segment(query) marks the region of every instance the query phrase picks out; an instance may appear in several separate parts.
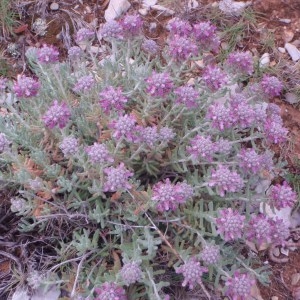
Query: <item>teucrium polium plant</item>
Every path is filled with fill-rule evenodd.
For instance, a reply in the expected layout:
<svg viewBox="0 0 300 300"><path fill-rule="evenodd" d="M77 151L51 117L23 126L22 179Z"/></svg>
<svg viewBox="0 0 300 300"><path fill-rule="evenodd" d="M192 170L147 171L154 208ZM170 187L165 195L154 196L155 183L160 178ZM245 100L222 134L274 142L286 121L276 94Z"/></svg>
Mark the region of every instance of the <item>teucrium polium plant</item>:
<svg viewBox="0 0 300 300"><path fill-rule="evenodd" d="M284 127L278 106L267 103L267 98L280 95L284 86L276 77L266 74L261 78L253 77L248 85L255 64L250 52L234 52L223 61L210 62L200 70L193 61L200 60L205 52L218 53L220 43L217 26L205 21L191 24L187 21L174 19L168 24L169 36L165 45L159 45L142 35L143 21L138 15L132 15L118 21L111 21L102 26L96 36L91 30L80 30L76 37L76 43L85 42L84 50L76 46L70 48L66 59L58 61L58 50L50 45L28 49L26 56L33 75L20 75L15 82L3 81L2 95L11 92L14 96L2 106L8 111L0 116L1 185L16 189L16 195L11 200L11 210L20 217L18 229L22 232L40 232L50 237L52 254L44 261L44 268L33 270L67 288L69 280L73 287L69 292L72 297L78 294L89 299L172 299L173 286L178 282L188 290L200 286L204 293L213 293L214 288L235 299L247 299L256 280L265 284L269 281L267 267L259 266L246 241L260 245L283 244L288 234L287 227L282 220L269 218L260 208L267 205L279 209L296 204L297 196L286 180L282 162L270 149L271 144L284 144L288 139L288 132ZM283 178L266 193L257 189L264 180ZM91 44L101 42L107 50L99 56L90 51ZM239 82L238 72L243 75L243 82Z"/></svg>

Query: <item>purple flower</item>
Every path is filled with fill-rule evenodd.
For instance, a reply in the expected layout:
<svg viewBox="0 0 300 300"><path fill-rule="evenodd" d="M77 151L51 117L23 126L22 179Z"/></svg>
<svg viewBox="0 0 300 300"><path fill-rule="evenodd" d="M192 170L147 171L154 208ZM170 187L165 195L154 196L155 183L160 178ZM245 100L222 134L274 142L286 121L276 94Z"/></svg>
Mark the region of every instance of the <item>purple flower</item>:
<svg viewBox="0 0 300 300"><path fill-rule="evenodd" d="M156 183L153 187L152 200L157 203L156 208L160 211L176 210L179 204L183 204L190 198L193 196L193 188L189 185L184 182L180 183L176 183L176 185L172 184L167 177L165 183L161 182Z"/></svg>
<svg viewBox="0 0 300 300"><path fill-rule="evenodd" d="M102 38L107 40L116 39L122 39L123 37L123 29L119 22L118 22L114 20L109 20L111 21L106 22L100 30L101 31L99 31Z"/></svg>
<svg viewBox="0 0 300 300"><path fill-rule="evenodd" d="M78 150L79 144L77 139L71 136L67 137L65 137L61 143L59 147L63 153L65 157L68 157L74 155Z"/></svg>
<svg viewBox="0 0 300 300"><path fill-rule="evenodd" d="M279 210L286 207L293 207L294 205L297 201L297 194L293 190L288 184L285 180L282 185L279 184L271 186L269 194L269 203L274 207Z"/></svg>
<svg viewBox="0 0 300 300"><path fill-rule="evenodd" d="M284 127L282 126L281 122L276 121L278 120L273 121L272 119L268 118L267 119L264 124L264 132L268 141L271 143L277 144L280 143L284 143L287 139L288 130Z"/></svg>
<svg viewBox="0 0 300 300"><path fill-rule="evenodd" d="M2 153L7 149L10 144L10 141L9 141L4 133L0 133L0 153Z"/></svg>
<svg viewBox="0 0 300 300"><path fill-rule="evenodd" d="M236 192L242 189L244 185L244 184L243 180L239 174L234 171L230 171L230 169L226 166L222 165L218 165L216 170L212 170L211 177L208 183L209 186L216 186L217 192L221 197L225 197L225 192Z"/></svg>
<svg viewBox="0 0 300 300"><path fill-rule="evenodd" d="M8 80L7 79L0 76L0 93L4 91L5 91L7 84Z"/></svg>
<svg viewBox="0 0 300 300"><path fill-rule="evenodd" d="M162 73L158 73L154 71L153 71L152 75L146 79L147 87L146 92L152 96L155 97L163 97L167 95L171 91L173 87L173 83L171 79L170 78L170 74L166 72Z"/></svg>
<svg viewBox="0 0 300 300"><path fill-rule="evenodd" d="M90 40L94 38L95 34L94 31L91 30L87 28L82 28L78 30L76 34L75 40L77 44L85 42L89 42Z"/></svg>
<svg viewBox="0 0 300 300"><path fill-rule="evenodd" d="M125 264L124 265L120 272L121 277L125 284L125 285L129 286L129 285L134 283L140 281L142 277L142 272L140 267L138 263L136 262L130 262Z"/></svg>
<svg viewBox="0 0 300 300"><path fill-rule="evenodd" d="M70 47L68 51L68 56L71 60L72 59L80 58L83 53L83 52L81 48L77 46L72 46L74 47Z"/></svg>
<svg viewBox="0 0 300 300"><path fill-rule="evenodd" d="M220 259L220 247L216 245L208 244L202 249L200 256L205 265L210 265L217 264Z"/></svg>
<svg viewBox="0 0 300 300"><path fill-rule="evenodd" d="M174 18L170 20L167 25L167 29L169 30L171 35L185 36L189 36L192 31L192 28L190 24L186 21L182 20L178 18Z"/></svg>
<svg viewBox="0 0 300 300"><path fill-rule="evenodd" d="M146 127L140 126L139 125L135 127L135 129L134 136L135 134L134 141L136 143L144 143L148 145L149 147L153 147L154 145L160 141L160 136L159 134L156 126L148 126Z"/></svg>
<svg viewBox="0 0 300 300"><path fill-rule="evenodd" d="M85 150L88 155L89 159L92 163L104 164L108 162L110 163L114 162L114 160L112 156L108 150L106 145L97 143L96 142L91 146L89 146L85 147Z"/></svg>
<svg viewBox="0 0 300 300"><path fill-rule="evenodd" d="M120 87L116 88L111 86L107 86L99 95L100 97L100 105L104 112L104 113L108 113L113 109L120 111L124 109L124 105L128 102L128 100L124 95L123 97L122 88Z"/></svg>
<svg viewBox="0 0 300 300"><path fill-rule="evenodd" d="M176 271L177 274L182 274L184 278L182 285L184 287L188 285L190 289L193 289L197 283L200 284L202 283L201 278L203 274L204 273L209 271L206 267L201 266L200 262L194 257L191 257L185 264L177 268Z"/></svg>
<svg viewBox="0 0 300 300"><path fill-rule="evenodd" d="M194 138L190 140L190 146L187 146L187 152L191 155L194 160L198 160L199 158L200 157L205 160L209 162L211 162L215 151L215 144L211 141L211 137L210 136L206 137L199 135L198 135L194 137Z"/></svg>
<svg viewBox="0 0 300 300"><path fill-rule="evenodd" d="M162 127L161 129L160 127L159 134L159 140L163 143L167 143L171 140L176 136L176 133L174 133L173 129L168 127Z"/></svg>
<svg viewBox="0 0 300 300"><path fill-rule="evenodd" d="M115 139L119 140L122 138L126 139L127 141L131 142L135 139L133 133L135 128L136 122L136 118L132 115L127 115L129 114L122 116L121 116L116 120L112 121L109 126L110 127L114 130L113 135L112 135Z"/></svg>
<svg viewBox="0 0 300 300"><path fill-rule="evenodd" d="M129 35L130 36L138 36L141 31L143 25L143 21L139 15L126 15L122 21L121 20L121 25L125 34Z"/></svg>
<svg viewBox="0 0 300 300"><path fill-rule="evenodd" d="M212 66L210 66L206 67L202 75L202 78L204 82L209 89L214 92L218 90L227 83L228 79L227 76L219 67L210 65Z"/></svg>
<svg viewBox="0 0 300 300"><path fill-rule="evenodd" d="M215 151L216 153L229 154L232 147L232 145L230 141L222 138L220 138L217 142L216 140L214 147L215 145Z"/></svg>
<svg viewBox="0 0 300 300"><path fill-rule="evenodd" d="M255 282L254 278L248 273L242 273L238 270L239 271L235 271L233 277L227 279L225 283L226 288L227 286L226 295L231 297L232 300L246 300L248 299L251 292L251 289Z"/></svg>
<svg viewBox="0 0 300 300"><path fill-rule="evenodd" d="M290 235L290 231L288 225L281 219L277 217L275 218L270 220L270 222L272 230L272 243L274 243L284 245L286 240L288 239Z"/></svg>
<svg viewBox="0 0 300 300"><path fill-rule="evenodd" d="M175 89L174 93L177 97L175 99L176 103L185 105L188 109L193 109L198 107L198 105L197 101L199 97L199 92L194 89L193 87L189 86L182 86Z"/></svg>
<svg viewBox="0 0 300 300"><path fill-rule="evenodd" d="M217 232L219 233L226 242L228 241L232 241L238 239L242 237L243 231L245 224L245 216L241 215L238 211L235 210L235 211L230 208L226 208L219 211L219 216L215 221L218 228Z"/></svg>
<svg viewBox="0 0 300 300"><path fill-rule="evenodd" d="M261 86L264 92L267 96L272 98L276 96L279 96L283 88L283 84L282 83L279 79L274 76L272 76L264 75L262 80L261 82Z"/></svg>
<svg viewBox="0 0 300 300"><path fill-rule="evenodd" d="M46 126L52 129L56 126L59 126L59 128L64 128L69 120L71 115L71 114L70 110L65 102L59 104L57 100L54 100L53 104L52 105L45 114L42 118L44 122L45 126Z"/></svg>
<svg viewBox="0 0 300 300"><path fill-rule="evenodd" d="M14 85L13 89L17 97L21 97L28 98L33 97L37 95L40 88L40 83L36 80L30 77L27 77L23 75L18 75L17 78L17 80Z"/></svg>
<svg viewBox="0 0 300 300"><path fill-rule="evenodd" d="M153 40L146 39L146 41L145 39L141 46L142 50L150 54L151 55L156 55L159 50L159 47L157 43Z"/></svg>
<svg viewBox="0 0 300 300"><path fill-rule="evenodd" d="M193 35L195 39L198 43L201 48L202 48L202 51L217 51L220 44L220 40L216 34L216 27L209 22L199 22L201 23L194 24L193 27Z"/></svg>
<svg viewBox="0 0 300 300"><path fill-rule="evenodd" d="M125 290L120 286L113 282L104 282L99 288L95 288L95 292L97 295L95 299L96 300L128 300Z"/></svg>
<svg viewBox="0 0 300 300"><path fill-rule="evenodd" d="M176 35L171 37L169 41L168 40L169 53L171 57L178 61L184 61L193 56L196 56L198 53L198 48L196 44L190 39L185 37L181 37Z"/></svg>
<svg viewBox="0 0 300 300"><path fill-rule="evenodd" d="M84 76L80 78L79 78L76 84L73 89L75 92L80 93L78 92L84 93L88 91L93 88L94 84L95 84L95 80L93 76L91 75L86 75L88 76Z"/></svg>
<svg viewBox="0 0 300 300"><path fill-rule="evenodd" d="M262 245L264 243L270 243L272 240L272 226L269 218L262 214L258 214L260 215L252 215L245 232L246 238L251 241L255 241L258 245Z"/></svg>
<svg viewBox="0 0 300 300"><path fill-rule="evenodd" d="M237 75L240 74L246 74L250 75L254 72L253 59L252 54L248 51L246 52L234 52L229 55L226 61L226 65L227 65L230 71Z"/></svg>
<svg viewBox="0 0 300 300"><path fill-rule="evenodd" d="M256 152L253 148L247 148L249 149L242 148L244 149L241 149L237 156L239 166L243 171L253 173L251 174L255 174L257 173L262 169L264 156L257 153Z"/></svg>
<svg viewBox="0 0 300 300"><path fill-rule="evenodd" d="M106 168L105 167L104 172L106 175L103 191L106 192L116 192L116 191L129 189L133 186L128 182L128 178L134 175L135 174L126 169L124 163L120 163L118 167L112 167Z"/></svg>
<svg viewBox="0 0 300 300"><path fill-rule="evenodd" d="M49 46L45 44L42 47L37 50L37 54L38 60L40 63L47 64L55 63L59 61L59 53L57 49L53 46Z"/></svg>
<svg viewBox="0 0 300 300"><path fill-rule="evenodd" d="M223 104L217 103L212 103L208 108L206 118L212 120L212 127L216 128L219 130L223 131L224 129L232 127L234 119L233 121L232 117L231 110Z"/></svg>

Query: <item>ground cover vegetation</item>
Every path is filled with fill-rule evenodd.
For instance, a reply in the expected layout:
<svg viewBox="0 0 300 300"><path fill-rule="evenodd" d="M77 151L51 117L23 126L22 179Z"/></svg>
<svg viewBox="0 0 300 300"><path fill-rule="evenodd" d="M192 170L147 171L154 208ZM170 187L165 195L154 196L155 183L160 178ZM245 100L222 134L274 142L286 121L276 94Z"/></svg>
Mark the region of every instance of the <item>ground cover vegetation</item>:
<svg viewBox="0 0 300 300"><path fill-rule="evenodd" d="M68 48L68 56L62 60L58 48L45 44L39 48L31 47L26 51L26 61L31 73L19 75L13 82L2 76L0 80L0 90L3 100L0 121L0 176L2 190L11 195L6 227L16 225L12 233L19 236L19 242L11 245L11 253L0 253L10 259L11 268L0 284L1 293L8 296L20 287L31 295L39 286L59 285L71 299L175 299L178 291L184 296L190 293L210 299L220 294L237 300L248 299L256 282L268 285L270 269L262 264L249 245L267 248L284 246L289 235L288 224L278 217L270 218L265 209L278 210L297 205L298 198L284 160L272 151L272 146L285 144L289 139L289 132L284 126L280 114L280 108L268 100L283 94L285 85L266 68L262 68L249 51L237 51L233 43L227 53L221 50L221 33L216 25L206 19L193 22L176 17L167 24L168 36L163 47L143 35L143 21L139 15L129 14L119 20L107 22L96 32L87 28L79 29L74 38L75 46ZM90 46L101 44L101 59Z"/></svg>

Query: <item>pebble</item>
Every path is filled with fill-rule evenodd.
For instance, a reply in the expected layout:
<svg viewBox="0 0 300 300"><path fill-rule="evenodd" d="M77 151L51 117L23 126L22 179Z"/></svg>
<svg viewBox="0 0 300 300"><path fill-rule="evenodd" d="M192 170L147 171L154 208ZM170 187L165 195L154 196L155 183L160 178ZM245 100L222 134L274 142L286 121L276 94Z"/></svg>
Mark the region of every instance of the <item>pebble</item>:
<svg viewBox="0 0 300 300"><path fill-rule="evenodd" d="M189 0L187 6L189 10L191 10L197 8L199 5L198 1L194 0Z"/></svg>
<svg viewBox="0 0 300 300"><path fill-rule="evenodd" d="M130 8L131 4L126 0L110 0L109 4L105 12L104 16L106 21L114 20L115 19L120 16Z"/></svg>
<svg viewBox="0 0 300 300"><path fill-rule="evenodd" d="M54 11L58 10L59 8L59 4L55 2L52 2L50 6L50 9Z"/></svg>
<svg viewBox="0 0 300 300"><path fill-rule="evenodd" d="M161 12L162 12L163 15L167 16L171 16L175 14L175 11L167 8L161 5L154 5L150 7L153 9Z"/></svg>
<svg viewBox="0 0 300 300"><path fill-rule="evenodd" d="M291 19L279 19L279 21L287 24L291 23Z"/></svg>
<svg viewBox="0 0 300 300"><path fill-rule="evenodd" d="M144 5L142 6L149 7L157 4L157 0L143 0L142 4Z"/></svg>
<svg viewBox="0 0 300 300"><path fill-rule="evenodd" d="M278 47L278 51L281 53L286 53L286 52L285 48L281 47Z"/></svg>
<svg viewBox="0 0 300 300"><path fill-rule="evenodd" d="M270 61L270 57L269 53L264 53L261 57L259 61L259 66L262 68L267 67L269 65Z"/></svg>
<svg viewBox="0 0 300 300"><path fill-rule="evenodd" d="M285 46L285 48L291 57L293 61L297 62L300 58L300 52L297 48L297 47L289 43L286 43Z"/></svg>
<svg viewBox="0 0 300 300"><path fill-rule="evenodd" d="M144 8L140 9L138 11L142 16L146 16L149 10L150 9Z"/></svg>
<svg viewBox="0 0 300 300"><path fill-rule="evenodd" d="M283 37L285 42L287 43L292 41L294 37L294 33L292 31L288 30L284 30L283 33Z"/></svg>

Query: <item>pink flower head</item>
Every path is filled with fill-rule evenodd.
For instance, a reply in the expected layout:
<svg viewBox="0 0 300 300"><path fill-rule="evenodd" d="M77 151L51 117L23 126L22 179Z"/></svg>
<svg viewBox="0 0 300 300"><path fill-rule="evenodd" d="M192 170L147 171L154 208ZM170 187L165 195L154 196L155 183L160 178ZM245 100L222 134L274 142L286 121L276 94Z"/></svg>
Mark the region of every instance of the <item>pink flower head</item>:
<svg viewBox="0 0 300 300"><path fill-rule="evenodd" d="M200 262L194 257L191 257L185 264L177 268L176 271L177 274L182 274L184 278L182 285L184 287L188 285L189 289L193 289L197 283L201 285L202 281L201 278L203 274L204 273L208 272L208 268L201 266Z"/></svg>
<svg viewBox="0 0 300 300"><path fill-rule="evenodd" d="M128 300L125 290L120 286L113 282L104 282L99 288L95 288L95 292L97 295L95 299L96 300Z"/></svg>
<svg viewBox="0 0 300 300"><path fill-rule="evenodd" d="M174 94L176 95L176 99L175 100L176 104L181 104L185 105L188 109L193 109L198 107L198 101L197 101L199 97L199 92L194 89L193 87L189 86L185 85L187 86L182 86L175 89Z"/></svg>
<svg viewBox="0 0 300 300"><path fill-rule="evenodd" d="M75 85L73 90L78 93L84 93L92 89L95 84L95 80L93 76L91 75L85 75L87 76L80 77Z"/></svg>
<svg viewBox="0 0 300 300"><path fill-rule="evenodd" d="M30 77L27 77L23 75L18 75L17 78L17 80L14 85L13 89L17 97L24 98L28 98L33 97L37 95L40 88L40 83L36 80Z"/></svg>
<svg viewBox="0 0 300 300"><path fill-rule="evenodd" d="M287 138L288 130L284 127L283 127L281 122L278 122L278 120L273 121L272 119L268 118L267 119L264 124L264 132L266 136L266 139L271 143L277 144L286 142Z"/></svg>
<svg viewBox="0 0 300 300"><path fill-rule="evenodd" d="M176 135L176 134L173 130L172 128L166 127L162 127L161 129L160 127L159 134L159 138L160 142L165 143L167 143L173 139Z"/></svg>
<svg viewBox="0 0 300 300"><path fill-rule="evenodd" d="M110 163L114 162L114 160L112 156L109 152L106 145L104 144L100 144L95 142L92 146L85 147L85 150L88 155L89 158L92 163L104 164L108 162Z"/></svg>
<svg viewBox="0 0 300 300"><path fill-rule="evenodd" d="M81 57L83 53L82 49L80 47L76 46L73 46L69 48L68 53L68 57L71 59L76 59Z"/></svg>
<svg viewBox="0 0 300 300"><path fill-rule="evenodd" d="M125 264L124 265L120 272L121 277L127 286L128 286L131 284L133 284L141 280L142 276L142 271L138 263L136 262L130 262Z"/></svg>
<svg viewBox="0 0 300 300"><path fill-rule="evenodd" d="M160 211L176 210L180 204L185 203L188 199L192 197L193 193L193 188L189 185L184 182L180 183L176 183L176 185L172 184L167 177L165 183L161 182L156 183L153 188L152 200L156 202L157 204L156 208Z"/></svg>
<svg viewBox="0 0 300 300"><path fill-rule="evenodd" d="M293 207L294 205L297 201L297 194L293 190L288 184L285 180L282 185L279 184L271 186L269 194L269 203L274 207L279 210L286 207Z"/></svg>
<svg viewBox="0 0 300 300"><path fill-rule="evenodd" d="M169 53L171 57L178 61L184 61L188 59L193 56L196 56L198 53L198 48L194 41L188 38L175 35L170 38L168 42Z"/></svg>
<svg viewBox="0 0 300 300"><path fill-rule="evenodd" d="M215 151L215 146L214 142L211 141L211 137L210 136L206 137L200 135L196 135L190 142L190 146L187 146L187 152L191 155L194 160L199 160L199 158L203 159L209 162L211 162Z"/></svg>
<svg viewBox="0 0 300 300"><path fill-rule="evenodd" d="M149 126L145 127L137 125L138 126L135 126L134 138L134 142L137 143L143 143L147 144L151 148L160 141L160 136L158 132L157 126Z"/></svg>
<svg viewBox="0 0 300 300"><path fill-rule="evenodd" d="M230 71L234 73L235 75L244 74L250 75L254 72L253 59L252 54L248 51L246 52L234 52L229 55L226 61L226 64Z"/></svg>
<svg viewBox="0 0 300 300"><path fill-rule="evenodd" d="M192 26L186 21L182 20L178 18L174 18L170 20L167 25L167 29L169 30L171 35L185 36L189 36L192 31Z"/></svg>
<svg viewBox="0 0 300 300"><path fill-rule="evenodd" d="M219 262L220 258L220 247L216 245L208 244L203 248L203 249L200 255L201 258L205 265L211 265L216 264Z"/></svg>
<svg viewBox="0 0 300 300"><path fill-rule="evenodd" d="M78 150L79 145L78 143L78 139L75 138L71 136L67 137L65 137L61 143L59 147L62 151L65 157L68 157L75 154Z"/></svg>
<svg viewBox="0 0 300 300"><path fill-rule="evenodd" d="M137 36L141 32L143 25L143 21L139 15L135 14L136 15L126 15L121 22L120 22L124 32L125 32L126 35L131 36Z"/></svg>
<svg viewBox="0 0 300 300"><path fill-rule="evenodd" d="M240 175L236 172L234 171L230 171L230 169L226 166L222 165L218 165L216 169L212 171L210 181L209 179L208 185L211 186L215 186L218 194L222 197L224 197L226 192L235 192L239 191L243 188L244 184L243 180Z"/></svg>
<svg viewBox="0 0 300 300"><path fill-rule="evenodd" d="M145 39L141 46L142 50L146 52L151 55L156 55L158 53L159 49L159 47L157 43L153 40L146 39L146 41Z"/></svg>
<svg viewBox="0 0 300 300"><path fill-rule="evenodd" d="M283 85L281 81L277 78L274 76L272 76L264 75L262 80L261 82L261 86L264 92L268 97L272 98L278 96L279 96L283 89Z"/></svg>
<svg viewBox="0 0 300 300"><path fill-rule="evenodd" d="M64 128L69 120L71 115L71 114L70 110L65 102L59 104L57 100L54 100L53 104L52 105L45 114L42 118L44 122L45 126L46 126L52 129L56 126L59 126L59 128Z"/></svg>
<svg viewBox="0 0 300 300"><path fill-rule="evenodd" d="M227 286L226 295L230 296L232 300L246 300L248 299L251 292L251 288L255 283L255 279L248 273L242 273L238 270L239 271L235 271L233 277L227 279L225 283L226 288Z"/></svg>
<svg viewBox="0 0 300 300"><path fill-rule="evenodd" d="M242 148L244 149L241 149L237 156L238 161L240 166L242 170L248 173L256 174L262 169L263 165L264 156L257 153L256 152L253 148L247 148L249 149Z"/></svg>
<svg viewBox="0 0 300 300"><path fill-rule="evenodd" d="M106 175L105 181L103 189L104 192L114 192L122 190L130 189L132 186L127 179L135 174L126 169L124 163L120 163L118 167L112 167L106 168L105 167L104 172Z"/></svg>
<svg viewBox="0 0 300 300"><path fill-rule="evenodd" d="M274 217L276 218L270 220L270 222L272 230L272 243L274 243L284 245L286 240L288 239L290 235L290 231L288 226L286 222L284 222L284 220L277 217Z"/></svg>
<svg viewBox="0 0 300 300"><path fill-rule="evenodd" d="M76 34L76 38L75 39L77 44L85 42L88 42L93 39L95 35L94 31L91 30L87 28L82 28L78 30Z"/></svg>
<svg viewBox="0 0 300 300"><path fill-rule="evenodd" d="M110 124L109 127L113 129L113 134L112 136L117 140L121 140L119 139L123 138L131 143L134 139L134 135L133 134L137 120L136 119L133 115L129 115L127 114L123 116L120 116L117 120L113 120Z"/></svg>
<svg viewBox="0 0 300 300"><path fill-rule="evenodd" d="M123 29L119 22L118 22L114 20L109 20L111 21L106 22L100 30L99 32L101 37L106 40L119 39L123 39Z"/></svg>
<svg viewBox="0 0 300 300"><path fill-rule="evenodd" d="M249 241L253 241L260 245L264 243L270 243L272 240L272 226L270 222L270 218L269 218L262 214L258 214L260 215L252 215L247 227L245 235Z"/></svg>
<svg viewBox="0 0 300 300"><path fill-rule="evenodd" d="M217 232L220 234L225 241L232 241L241 238L242 236L245 224L245 216L241 215L238 211L235 210L235 211L230 208L226 208L219 211L219 216L215 221L218 228Z"/></svg>
<svg viewBox="0 0 300 300"><path fill-rule="evenodd" d="M154 71L153 71L152 75L146 79L147 87L146 92L150 95L154 97L163 97L167 95L172 90L173 86L173 82L170 77L170 74L166 72L162 73L158 73Z"/></svg>
<svg viewBox="0 0 300 300"><path fill-rule="evenodd" d="M107 86L99 95L100 95L100 105L104 112L105 113L109 113L111 109L112 110L114 109L118 111L122 111L124 108L126 102L127 104L128 100L124 95L123 97L122 88L120 87L116 88L111 86Z"/></svg>
<svg viewBox="0 0 300 300"><path fill-rule="evenodd" d="M204 82L209 89L214 92L218 91L219 89L225 85L228 81L227 75L222 71L219 67L210 65L211 66L206 67L202 75L202 78Z"/></svg>
<svg viewBox="0 0 300 300"><path fill-rule="evenodd" d="M53 46L49 46L45 44L42 47L37 50L37 54L38 60L40 63L47 64L55 63L59 61L59 53L57 49Z"/></svg>

